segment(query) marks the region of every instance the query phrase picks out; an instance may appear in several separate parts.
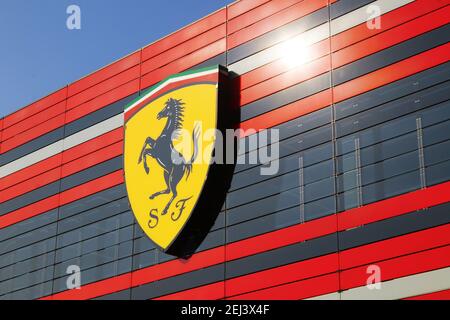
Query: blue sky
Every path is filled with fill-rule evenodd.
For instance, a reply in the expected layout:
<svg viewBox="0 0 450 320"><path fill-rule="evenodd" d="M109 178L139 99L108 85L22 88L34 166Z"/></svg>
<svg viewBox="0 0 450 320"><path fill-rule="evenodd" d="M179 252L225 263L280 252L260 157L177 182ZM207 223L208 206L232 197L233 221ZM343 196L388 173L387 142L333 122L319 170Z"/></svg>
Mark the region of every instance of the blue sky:
<svg viewBox="0 0 450 320"><path fill-rule="evenodd" d="M4 116L132 52L234 1L231 0L61 0L0 0L0 117ZM73 4L81 8L81 30L69 30L66 26L66 21L69 16L66 12L67 7Z"/></svg>

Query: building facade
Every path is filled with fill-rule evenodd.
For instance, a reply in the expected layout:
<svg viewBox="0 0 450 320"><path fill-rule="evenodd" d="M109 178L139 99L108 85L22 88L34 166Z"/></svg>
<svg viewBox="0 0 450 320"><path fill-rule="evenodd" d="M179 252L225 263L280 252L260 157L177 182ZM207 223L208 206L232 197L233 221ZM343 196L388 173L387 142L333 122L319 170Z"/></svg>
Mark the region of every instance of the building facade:
<svg viewBox="0 0 450 320"><path fill-rule="evenodd" d="M0 299L363 299L450 298L450 45L450 0L242 0L234 3L71 84L0 120ZM213 227L194 255L185 261L162 252L144 235L131 212L124 183L123 160L123 108L142 91L175 73L219 64L231 71L231 94L240 108L240 127L244 130L279 129L279 169L275 175L260 175L261 164L236 164L228 196ZM79 267L82 288L68 290L68 278ZM246 142L253 136L249 130L240 137Z"/></svg>

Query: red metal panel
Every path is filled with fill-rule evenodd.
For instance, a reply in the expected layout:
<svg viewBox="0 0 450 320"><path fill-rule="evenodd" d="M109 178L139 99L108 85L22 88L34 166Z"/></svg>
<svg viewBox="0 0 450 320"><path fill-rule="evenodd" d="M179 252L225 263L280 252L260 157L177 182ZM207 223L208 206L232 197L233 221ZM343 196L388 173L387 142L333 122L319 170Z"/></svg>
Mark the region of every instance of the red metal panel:
<svg viewBox="0 0 450 320"><path fill-rule="evenodd" d="M4 140L10 139L10 138L27 130L31 129L40 124L65 112L65 101L56 104L48 108L13 125L7 128L3 131L2 138Z"/></svg>
<svg viewBox="0 0 450 320"><path fill-rule="evenodd" d="M228 19L232 19L248 11L252 10L252 9L270 1L271 0L242 0L231 4L228 7Z"/></svg>
<svg viewBox="0 0 450 320"><path fill-rule="evenodd" d="M57 194L22 208L16 211L0 216L0 229L7 227L16 223L22 221L26 220L38 215L55 208L58 207L59 199L59 195Z"/></svg>
<svg viewBox="0 0 450 320"><path fill-rule="evenodd" d="M142 89L148 87L160 81L173 74L178 73L196 65L208 59L218 55L225 52L225 46L226 42L224 38L211 44L168 64L147 74L142 76L141 85Z"/></svg>
<svg viewBox="0 0 450 320"><path fill-rule="evenodd" d="M63 192L39 201L4 215L0 217L0 229L28 219L48 211L57 207L79 199L114 186L123 183L123 170L119 170L102 177L92 180L85 184L73 188Z"/></svg>
<svg viewBox="0 0 450 320"><path fill-rule="evenodd" d="M68 97L72 96L93 86L108 79L121 73L139 64L140 64L140 55L141 53L140 50L127 56L97 71L92 74L85 77L73 83L68 86Z"/></svg>
<svg viewBox="0 0 450 320"><path fill-rule="evenodd" d="M200 35L195 37L169 49L164 52L149 59L142 63L142 74L145 74L154 70L186 55L202 48L226 36L226 25L222 24Z"/></svg>
<svg viewBox="0 0 450 320"><path fill-rule="evenodd" d="M450 0L416 0L416 1L389 12L381 16L382 20L382 29L369 29L365 23L359 25L347 31L332 37L332 47L334 52L355 43L375 35L386 31L393 27L399 25L425 14L449 4Z"/></svg>
<svg viewBox="0 0 450 320"><path fill-rule="evenodd" d="M163 296L153 299L156 300L216 300L224 298L225 287L225 283L222 281L183 291Z"/></svg>
<svg viewBox="0 0 450 320"><path fill-rule="evenodd" d="M39 162L0 179L0 190L8 188L23 181L30 179L59 166L63 163L67 163L81 157L119 141L122 141L123 137L123 128L118 128L86 142Z"/></svg>
<svg viewBox="0 0 450 320"><path fill-rule="evenodd" d="M339 280L338 273L334 273L300 281L258 291L235 296L227 299L238 300L297 300L335 292L339 290Z"/></svg>
<svg viewBox="0 0 450 320"><path fill-rule="evenodd" d="M332 55L333 68L337 68L357 60L374 53L385 49L429 31L447 24L450 16L450 5L441 9L393 28L387 31L339 51ZM367 34L372 29L365 28Z"/></svg>
<svg viewBox="0 0 450 320"><path fill-rule="evenodd" d="M10 187L16 184L21 182L32 178L47 171L57 167L61 165L61 160L62 154L56 154L56 155L41 161L35 164L13 173L7 176L0 179L0 190Z"/></svg>
<svg viewBox="0 0 450 320"><path fill-rule="evenodd" d="M410 212L437 205L450 201L450 181L438 185L415 191L377 202L357 208L351 209L343 212L338 215L338 230L341 231L364 225L370 223L397 216Z"/></svg>
<svg viewBox="0 0 450 320"><path fill-rule="evenodd" d="M342 101L371 90L392 82L396 81L427 69L449 61L450 57L450 43L435 48L381 69L366 75L337 86L333 90L335 103Z"/></svg>
<svg viewBox="0 0 450 320"><path fill-rule="evenodd" d="M338 253L332 254L295 263L246 275L231 279L225 281L226 296L228 297L262 289L300 280L316 277L320 275L331 273L338 271Z"/></svg>
<svg viewBox="0 0 450 320"><path fill-rule="evenodd" d="M241 76L235 80L235 85L241 88L240 103L241 106L286 88L324 73L331 70L329 59L326 55L329 51L329 41L325 40L312 46L307 51L311 50L310 56L319 59L290 70L287 63L283 63L282 59L275 61ZM333 68L337 68L394 45L439 27L447 23L447 18L450 14L450 7L447 7L400 26L334 53L332 58Z"/></svg>
<svg viewBox="0 0 450 320"><path fill-rule="evenodd" d="M62 157L62 163L65 164L87 155L117 142L122 142L123 138L123 128L118 128L109 132L90 140L78 145L63 152Z"/></svg>
<svg viewBox="0 0 450 320"><path fill-rule="evenodd" d="M69 123L85 116L110 104L128 96L135 93L139 91L140 82L139 78L124 84L119 87L98 96L93 99L78 106L66 112L66 123Z"/></svg>
<svg viewBox="0 0 450 320"><path fill-rule="evenodd" d="M238 46L261 35L307 15L328 5L328 0L305 0L293 6L283 10L252 25L238 31L228 37L228 48L230 49Z"/></svg>
<svg viewBox="0 0 450 320"><path fill-rule="evenodd" d="M292 66L283 59L279 59L274 61L260 67L256 69L250 71L238 77L234 80L236 84L234 84L242 90L262 82L267 79L269 79L288 71L292 69ZM330 44L329 39L327 39L307 47L308 55L317 59L324 56L328 55L330 52Z"/></svg>
<svg viewBox="0 0 450 320"><path fill-rule="evenodd" d="M96 179L90 181L86 183L65 191L60 194L60 204L61 206L66 204L88 196L98 192L115 186L124 182L123 170L119 170L114 172Z"/></svg>
<svg viewBox="0 0 450 320"><path fill-rule="evenodd" d="M65 114L61 114L53 118L40 124L35 126L29 130L19 134L15 136L8 140L2 141L2 154L12 149L49 132L63 126L65 118Z"/></svg>
<svg viewBox="0 0 450 320"><path fill-rule="evenodd" d="M5 117L3 123L4 129L13 125L28 118L37 113L66 99L67 91L67 87L65 87L53 93L48 96L37 101L28 106L13 113Z"/></svg>
<svg viewBox="0 0 450 320"><path fill-rule="evenodd" d="M450 56L450 43L438 47L373 72L340 85L333 88L333 92L336 103L406 77L448 61ZM329 95L327 91L325 91L285 106L284 106L241 123L241 129L245 130L250 129L262 130L316 110L332 104L327 102Z"/></svg>
<svg viewBox="0 0 450 320"><path fill-rule="evenodd" d="M173 47L215 27L226 22L226 9L222 9L186 27L164 38L159 40L152 44L142 49L142 61L145 61L170 49Z"/></svg>
<svg viewBox="0 0 450 320"><path fill-rule="evenodd" d="M67 99L67 111L104 93L119 87L135 79L139 78L140 74L140 67L141 66L137 65L123 72L89 88Z"/></svg>
<svg viewBox="0 0 450 320"><path fill-rule="evenodd" d="M0 203L7 201L28 192L46 185L59 179L60 179L61 171L59 167L46 171L46 172L42 174L26 180L22 182L18 183L11 187L0 191Z"/></svg>
<svg viewBox="0 0 450 320"><path fill-rule="evenodd" d="M123 142L119 140L119 142L112 144L94 152L84 156L80 156L77 159L62 166L62 168L58 167L45 172L37 176L28 179L4 190L0 191L0 203L11 199L26 193L70 175L88 168L102 162L106 161L123 153Z"/></svg>
<svg viewBox="0 0 450 320"><path fill-rule="evenodd" d="M442 226L432 228L381 241L366 245L361 246L343 251L339 252L340 264L341 271L342 270L373 263L429 249L450 244L450 238L448 235L450 231L450 223Z"/></svg>
<svg viewBox="0 0 450 320"><path fill-rule="evenodd" d="M425 272L450 266L450 246L446 246L440 248L429 250L384 261L376 262L376 264L381 270L381 281L387 281L398 278ZM366 282L368 277L367 268L370 264L369 264L341 272L340 276L341 290L345 290L366 285Z"/></svg>
<svg viewBox="0 0 450 320"><path fill-rule="evenodd" d="M231 19L229 17L228 26L228 34L231 34L260 20L267 17L272 15L303 0L273 0L240 15L236 17Z"/></svg>
<svg viewBox="0 0 450 320"><path fill-rule="evenodd" d="M325 56L323 57L298 67L260 83L241 91L240 98L240 106L245 106L247 104L290 87L307 80L311 79L327 72L331 69L331 61L329 56Z"/></svg>
<svg viewBox="0 0 450 320"><path fill-rule="evenodd" d="M82 157L79 158L62 166L61 178L63 178L80 171L123 154L123 140L113 144Z"/></svg>

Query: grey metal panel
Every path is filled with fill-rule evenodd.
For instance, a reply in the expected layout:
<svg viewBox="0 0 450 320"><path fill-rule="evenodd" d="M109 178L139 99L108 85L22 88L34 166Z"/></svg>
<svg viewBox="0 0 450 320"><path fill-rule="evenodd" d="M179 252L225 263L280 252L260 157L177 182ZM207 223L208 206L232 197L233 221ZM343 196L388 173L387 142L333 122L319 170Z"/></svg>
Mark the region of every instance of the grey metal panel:
<svg viewBox="0 0 450 320"><path fill-rule="evenodd" d="M92 126L109 118L117 115L123 112L125 105L137 97L137 93L129 96L113 103L102 108L81 118L69 123L65 126L65 137L69 136Z"/></svg>
<svg viewBox="0 0 450 320"><path fill-rule="evenodd" d="M0 282L20 275L38 270L54 264L54 251L43 254L42 255L15 263L3 268L0 268Z"/></svg>
<svg viewBox="0 0 450 320"><path fill-rule="evenodd" d="M450 137L450 120L431 126L427 127L423 129L423 142L424 146L426 146L440 142L448 140Z"/></svg>
<svg viewBox="0 0 450 320"><path fill-rule="evenodd" d="M110 294L103 296L92 299L94 300L108 300L112 301L117 300L130 300L131 298L131 289L126 289L128 290L119 291L112 294Z"/></svg>
<svg viewBox="0 0 450 320"><path fill-rule="evenodd" d="M271 197L260 200L247 204L227 210L227 225L235 224L271 213L289 208L294 206L298 206L300 202L300 193L299 188L295 188L278 194Z"/></svg>
<svg viewBox="0 0 450 320"><path fill-rule="evenodd" d="M274 194L297 187L299 184L298 172L294 171L280 176L271 177L271 178L265 181L242 188L234 192L229 193L227 196L227 209L231 208Z"/></svg>
<svg viewBox="0 0 450 320"><path fill-rule="evenodd" d="M360 168L360 176L361 186L373 183L378 181L387 179L397 175L402 174L419 169L419 152L417 150L391 158L372 164ZM357 187L357 170L351 170L353 171L348 171L337 177L337 188L338 192L346 191Z"/></svg>
<svg viewBox="0 0 450 320"><path fill-rule="evenodd" d="M224 264L214 266L194 271L180 275L149 283L138 287L132 288L132 300L145 300L192 288L223 280L224 274Z"/></svg>
<svg viewBox="0 0 450 320"><path fill-rule="evenodd" d="M332 195L324 198L309 202L304 205L304 209L305 221L309 221L329 215L333 214L337 212L336 205L336 196Z"/></svg>
<svg viewBox="0 0 450 320"><path fill-rule="evenodd" d="M91 283L123 274L131 271L131 257L119 260L118 260L99 266L89 269L81 271L81 280L82 286ZM53 281L54 288L52 292L56 293L67 290L66 280L67 282L67 276L58 278Z"/></svg>
<svg viewBox="0 0 450 320"><path fill-rule="evenodd" d="M56 264L55 267L54 278L67 277L67 270L69 266L74 265L79 266L81 271L91 269L97 266L103 265L110 262L123 259L132 255L132 251L133 242L132 240L120 243L116 245L112 246L96 251Z"/></svg>
<svg viewBox="0 0 450 320"><path fill-rule="evenodd" d="M339 233L339 249L344 250L395 237L445 224L450 222L450 215L448 214L450 210L450 203L444 204L422 210L368 224L358 228L352 229Z"/></svg>
<svg viewBox="0 0 450 320"><path fill-rule="evenodd" d="M57 249L77 242L82 241L108 233L113 232L128 226L133 225L134 219L131 212L127 211L116 215L94 223L82 227L65 233L58 233L57 240Z"/></svg>
<svg viewBox="0 0 450 320"><path fill-rule="evenodd" d="M21 275L2 282L0 282L0 295L16 291L45 282L52 280L53 276L53 266L49 266L42 269Z"/></svg>
<svg viewBox="0 0 450 320"><path fill-rule="evenodd" d="M450 180L450 161L446 161L441 163L428 167L425 169L427 186L430 186Z"/></svg>
<svg viewBox="0 0 450 320"><path fill-rule="evenodd" d="M254 219L230 226L226 227L227 237L227 242L230 243L261 234L284 228L301 222L300 215L300 211L298 207L295 207L277 212L276 213Z"/></svg>
<svg viewBox="0 0 450 320"><path fill-rule="evenodd" d="M360 154L361 166L365 166L410 152L418 149L416 132L412 132L405 135L384 141L380 143L361 149ZM356 169L355 155L352 153L337 157L336 162L336 173L339 174Z"/></svg>
<svg viewBox="0 0 450 320"><path fill-rule="evenodd" d="M329 72L300 83L281 91L255 101L241 107L241 121L244 121L262 114L276 109L280 107L291 103L309 96L329 88L330 86L330 72Z"/></svg>
<svg viewBox="0 0 450 320"><path fill-rule="evenodd" d="M382 143L389 145L395 143L396 139L394 139L410 133L415 134L416 130L416 117L413 115L408 116L373 127L342 138L337 139L336 144L336 155L340 155L355 151L355 138L359 138L359 144L361 149L377 144Z"/></svg>
<svg viewBox="0 0 450 320"><path fill-rule="evenodd" d="M310 131L306 133L295 136L270 146L272 148L278 148L280 158L287 156L300 151L309 149L329 141L331 141L332 133L331 125L325 125L325 126ZM239 172L245 170L261 165L260 161L256 165L250 162L249 154L245 154L238 157L238 161L245 164L240 164L236 165L235 172Z"/></svg>
<svg viewBox="0 0 450 320"><path fill-rule="evenodd" d="M58 209L54 209L47 212L43 213L39 215L12 225L1 229L0 234L0 243L10 238L16 237L18 236L52 223L57 220L57 215Z"/></svg>
<svg viewBox="0 0 450 320"><path fill-rule="evenodd" d="M408 77L386 85L364 93L336 104L335 109L336 119L338 120L362 111L370 109L377 106L424 89L437 84L448 80L448 75L450 72L450 62L448 62L443 64L426 70Z"/></svg>
<svg viewBox="0 0 450 320"><path fill-rule="evenodd" d="M1 242L0 255L8 252L16 250L22 247L32 245L37 242L56 236L57 227L56 222L54 223L43 227L15 237Z"/></svg>
<svg viewBox="0 0 450 320"><path fill-rule="evenodd" d="M19 196L7 201L0 204L0 215L4 215L10 212L14 211L38 201L54 195L59 193L59 181L54 182L34 190Z"/></svg>
<svg viewBox="0 0 450 320"><path fill-rule="evenodd" d="M0 166L4 165L18 159L35 151L51 144L63 138L64 130L63 126L32 140L28 142L6 152L2 154L0 158Z"/></svg>
<svg viewBox="0 0 450 320"><path fill-rule="evenodd" d="M390 47L381 51L365 57L339 68L333 69L333 84L338 85L379 69L433 48L446 43L450 40L450 25L447 25L418 36L409 40Z"/></svg>
<svg viewBox="0 0 450 320"><path fill-rule="evenodd" d="M425 156L424 163L425 166L430 166L442 162L446 161L450 159L450 140L446 140L448 141L441 142L424 148L424 152Z"/></svg>
<svg viewBox="0 0 450 320"><path fill-rule="evenodd" d="M124 184L120 184L120 185L113 187L89 196L81 199L60 207L59 210L59 218L62 219L75 215L79 213L121 198L126 197L126 190Z"/></svg>
<svg viewBox="0 0 450 320"><path fill-rule="evenodd" d="M332 154L331 143L329 146L323 145L284 157L279 159L279 169L277 174L282 175L294 171L299 170L299 159L303 158L304 178L306 183L313 182L322 178L331 169L328 167L331 161ZM262 164L244 171L239 171L233 175L231 187L229 192L233 192L233 191L271 178L274 176L264 176L260 174ZM317 171L320 166L325 170L322 173Z"/></svg>
<svg viewBox="0 0 450 320"><path fill-rule="evenodd" d="M294 188L298 187L300 183L298 170L282 175L273 176L269 179L262 182L245 187L233 192L229 193L227 199L227 209L232 208L247 203L285 191ZM330 160L328 168L328 172L319 167L317 174L323 173L323 177L317 176L310 182L311 175L306 177L310 179L305 179L304 184L305 201L308 202L325 196L333 193L333 181L329 177L334 176L332 171L333 165Z"/></svg>
<svg viewBox="0 0 450 320"><path fill-rule="evenodd" d="M334 3L329 6L331 19L334 19L361 7L375 1L376 0L341 0Z"/></svg>
<svg viewBox="0 0 450 320"><path fill-rule="evenodd" d="M123 126L123 114L119 114L85 129L63 139L61 139L47 146L25 155L0 167L0 178L6 176L50 157L63 151L71 148L117 128Z"/></svg>
<svg viewBox="0 0 450 320"><path fill-rule="evenodd" d="M0 204L0 215L19 209L30 204L49 197L58 193L77 186L122 168L123 164L123 156L119 156L101 163L69 176L59 181L54 182L19 196Z"/></svg>
<svg viewBox="0 0 450 320"><path fill-rule="evenodd" d="M51 238L40 242L33 244L33 246L29 246L4 254L0 260L0 268L32 258L55 250L56 238Z"/></svg>
<svg viewBox="0 0 450 320"><path fill-rule="evenodd" d="M133 268L136 269L153 265L169 261L176 259L176 257L164 253L155 248L155 246L151 240L147 236L143 235L143 236L139 238L134 240L134 244L133 249L134 249L133 264ZM219 230L210 231L200 246L198 247L196 252L204 251L215 247L220 246L225 244L225 229L217 229Z"/></svg>
<svg viewBox="0 0 450 320"><path fill-rule="evenodd" d="M57 249L55 255L55 262L57 263L65 261L73 258L79 256L87 254L96 251L124 242L128 241L132 239L132 230L133 226L128 226L121 229L111 232L89 239L61 248Z"/></svg>
<svg viewBox="0 0 450 320"><path fill-rule="evenodd" d="M244 275L300 261L336 252L337 250L337 234L332 234L318 238L317 238L287 246L239 259L227 262L226 269L226 277L227 279Z"/></svg>
<svg viewBox="0 0 450 320"><path fill-rule="evenodd" d="M422 128L426 128L440 122L445 121L450 119L450 108L448 107L448 103L447 101L445 102L427 109L417 113L420 117L422 121Z"/></svg>
<svg viewBox="0 0 450 320"><path fill-rule="evenodd" d="M157 264L157 257L158 255L157 250L160 250L155 248L154 249L137 254L133 256L133 270L137 270L143 268L153 265Z"/></svg>
<svg viewBox="0 0 450 320"><path fill-rule="evenodd" d="M50 281L40 284L21 290L2 296L0 296L0 300L6 299L9 300L31 300L50 295L52 292L52 281Z"/></svg>
<svg viewBox="0 0 450 320"><path fill-rule="evenodd" d="M363 204L366 204L374 202L411 191L419 189L421 187L420 180L419 171L414 171L409 173L401 175L376 183L365 186L362 188L363 200Z"/></svg>
<svg viewBox="0 0 450 320"><path fill-rule="evenodd" d="M105 161L86 169L61 179L61 192L70 189L87 182L103 176L120 169L123 167L123 156L119 156L106 161Z"/></svg>
<svg viewBox="0 0 450 320"><path fill-rule="evenodd" d="M308 131L324 125L331 122L332 116L332 111L331 107L327 107L308 114L270 128L272 130L278 130L279 139L282 140L298 134L307 132ZM261 147L268 144L263 144L260 140L258 145L250 144L249 140L255 139L255 135L251 135L240 139L239 146L245 146L245 148L239 148L238 154L242 154ZM270 131L268 131L268 139L270 142Z"/></svg>
<svg viewBox="0 0 450 320"><path fill-rule="evenodd" d="M104 204L93 208L76 215L70 217L65 219L60 219L58 222L58 233L60 234L100 221L116 215L123 212L130 210L128 200L127 198L121 198L121 199Z"/></svg>
<svg viewBox="0 0 450 320"><path fill-rule="evenodd" d="M375 108L338 121L336 123L336 136L339 137L358 131L363 130L367 128L393 119L434 105L450 99L450 81L445 82L415 93L379 106ZM450 104L448 101L446 105Z"/></svg>

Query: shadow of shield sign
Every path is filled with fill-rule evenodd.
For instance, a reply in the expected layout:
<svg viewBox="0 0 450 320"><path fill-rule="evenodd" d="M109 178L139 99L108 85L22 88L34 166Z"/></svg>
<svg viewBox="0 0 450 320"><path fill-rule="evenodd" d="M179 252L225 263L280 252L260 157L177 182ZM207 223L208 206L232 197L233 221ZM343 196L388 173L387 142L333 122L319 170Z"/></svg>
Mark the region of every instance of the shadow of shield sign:
<svg viewBox="0 0 450 320"><path fill-rule="evenodd" d="M226 70L218 65L171 76L146 91L125 107L124 167L126 187L131 208L138 223L147 236L164 252L180 257L189 257L201 243L214 222L224 201L226 191L230 178L229 166L211 164L215 148L220 139L215 139L227 126L222 97L226 86ZM218 188L213 186L221 183L225 185Z"/></svg>

